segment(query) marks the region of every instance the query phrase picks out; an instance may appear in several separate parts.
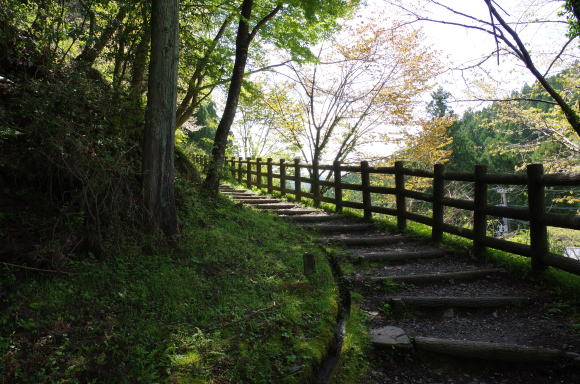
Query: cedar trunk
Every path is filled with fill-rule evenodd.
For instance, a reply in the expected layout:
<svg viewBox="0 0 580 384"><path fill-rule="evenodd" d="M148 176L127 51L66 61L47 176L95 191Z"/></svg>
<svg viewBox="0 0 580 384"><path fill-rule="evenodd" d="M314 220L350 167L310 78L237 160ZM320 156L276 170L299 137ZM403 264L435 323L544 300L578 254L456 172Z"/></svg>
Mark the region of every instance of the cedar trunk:
<svg viewBox="0 0 580 384"><path fill-rule="evenodd" d="M143 152L143 188L144 202L150 216L150 224L155 227L159 227L169 236L176 234L176 215L174 191L174 135L177 88L178 40L178 0L153 0L151 23L151 57L149 70L148 95Z"/></svg>

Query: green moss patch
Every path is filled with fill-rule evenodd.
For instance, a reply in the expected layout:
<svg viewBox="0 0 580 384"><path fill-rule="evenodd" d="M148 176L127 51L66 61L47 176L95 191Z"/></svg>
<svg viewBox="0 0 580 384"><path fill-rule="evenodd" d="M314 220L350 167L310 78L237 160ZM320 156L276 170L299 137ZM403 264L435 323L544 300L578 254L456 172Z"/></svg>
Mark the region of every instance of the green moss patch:
<svg viewBox="0 0 580 384"><path fill-rule="evenodd" d="M71 263L65 267L69 275L17 271L2 267L3 305L7 308L0 317L0 350L3 357L0 376L22 383L158 383L306 383L333 337L338 297L330 268L307 234L269 215L257 213L222 199L209 201L198 195L192 185L180 181L180 235L177 252L157 245L150 239L131 239L121 246L122 252L99 259ZM302 256L305 251L314 251L317 264L316 272L306 277L302 272Z"/></svg>

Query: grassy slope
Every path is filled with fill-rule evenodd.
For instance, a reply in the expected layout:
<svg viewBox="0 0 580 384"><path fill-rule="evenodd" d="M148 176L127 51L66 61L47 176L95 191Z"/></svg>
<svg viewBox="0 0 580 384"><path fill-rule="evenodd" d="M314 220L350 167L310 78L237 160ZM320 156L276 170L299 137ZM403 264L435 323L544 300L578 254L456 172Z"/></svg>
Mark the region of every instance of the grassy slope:
<svg viewBox="0 0 580 384"><path fill-rule="evenodd" d="M303 252L315 249L308 235L270 216L259 214L222 199L213 208L187 183L181 182L179 189L183 203L180 214L181 233L179 254L154 246L151 238L132 239L121 245L122 252L99 260L71 262L67 269L71 275L1 270L2 291L11 293L2 297L3 310L0 316L0 349L4 362L0 367L0 375L9 381L25 383L127 382L222 383L305 383L316 362L320 360L333 333L337 302L337 294L330 270L323 256L317 252L317 272L308 278L301 273Z"/></svg>

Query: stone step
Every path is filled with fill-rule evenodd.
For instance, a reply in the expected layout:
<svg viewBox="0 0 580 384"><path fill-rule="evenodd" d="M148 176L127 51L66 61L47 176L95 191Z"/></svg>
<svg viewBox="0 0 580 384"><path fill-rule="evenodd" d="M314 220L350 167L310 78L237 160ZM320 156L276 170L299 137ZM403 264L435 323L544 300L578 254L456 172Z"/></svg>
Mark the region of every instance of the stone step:
<svg viewBox="0 0 580 384"><path fill-rule="evenodd" d="M328 222L333 221L344 219L342 217L334 215L320 215L322 214L314 215L309 215L303 214L305 215L296 215L284 217L287 221L305 223Z"/></svg>
<svg viewBox="0 0 580 384"><path fill-rule="evenodd" d="M297 223L300 225L304 227L304 228L316 230L321 232L330 233L332 232L337 233L343 233L374 230L374 225L370 223L366 223L340 224L305 224Z"/></svg>
<svg viewBox="0 0 580 384"><path fill-rule="evenodd" d="M360 280L379 281L389 281L414 284L438 282L452 280L472 280L505 272L505 270L498 268L491 268L487 269L481 269L469 271L448 272L444 272L425 274L395 275L396 276L364 276L359 278Z"/></svg>
<svg viewBox="0 0 580 384"><path fill-rule="evenodd" d="M383 245L394 244L402 242L419 241L416 237L399 235L395 235L393 236L372 236L374 237L354 236L341 237L333 236L323 237L323 242L329 243L332 242L338 242L344 245L349 246L356 246L379 245Z"/></svg>
<svg viewBox="0 0 580 384"><path fill-rule="evenodd" d="M484 296L472 297L450 296L395 296L386 298L386 302L393 306L394 309L402 309L410 307L417 308L491 308L514 305L520 305L530 301L531 297L517 296Z"/></svg>
<svg viewBox="0 0 580 384"><path fill-rule="evenodd" d="M419 336L411 337L407 335L403 329L392 326L385 326L370 331L372 345L378 348L395 349L420 351L457 357L491 361L496 361L516 363L550 363L557 362L570 363L580 367L580 354L556 349L533 346L477 341L449 339Z"/></svg>
<svg viewBox="0 0 580 384"><path fill-rule="evenodd" d="M380 261L397 262L401 261L403 262L429 258L437 258L445 256L445 251L438 249L431 249L433 250L409 251L391 251L371 252L348 254L348 257L352 259L364 261Z"/></svg>

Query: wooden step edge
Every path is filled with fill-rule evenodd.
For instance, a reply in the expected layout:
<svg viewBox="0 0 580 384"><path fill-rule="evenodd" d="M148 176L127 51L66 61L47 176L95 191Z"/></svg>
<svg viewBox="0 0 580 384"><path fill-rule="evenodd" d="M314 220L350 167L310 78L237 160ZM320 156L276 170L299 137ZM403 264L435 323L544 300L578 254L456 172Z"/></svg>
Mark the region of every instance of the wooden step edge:
<svg viewBox="0 0 580 384"><path fill-rule="evenodd" d="M359 278L360 280L377 281L388 281L410 283L424 283L451 280L466 280L475 279L499 273L505 273L505 270L500 268L490 268L488 269L482 269L470 271L447 272L424 274L405 275L385 276L364 276Z"/></svg>
<svg viewBox="0 0 580 384"><path fill-rule="evenodd" d="M296 223L308 229L316 230L322 232L350 232L371 230L374 229L373 224L339 224L333 225L331 224L315 225L304 223L305 224Z"/></svg>
<svg viewBox="0 0 580 384"><path fill-rule="evenodd" d="M297 215L285 216L284 219L293 222L306 222L310 223L317 222L326 222L338 220L343 218L339 216L331 215L324 215L320 214L316 215L309 215L305 214L303 215Z"/></svg>
<svg viewBox="0 0 580 384"><path fill-rule="evenodd" d="M407 351L417 351L441 354L462 358L468 358L481 360L517 363L542 363L567 362L580 367L580 354L551 348L491 342L462 340L417 336L409 336L401 328L390 326L370 330L372 345L378 348L399 349Z"/></svg>
<svg viewBox="0 0 580 384"><path fill-rule="evenodd" d="M267 197L261 196L252 196L248 195L246 196L241 196L243 197L237 196L227 196L229 197L236 201L244 202L244 200L253 200L251 201L258 200L278 200Z"/></svg>
<svg viewBox="0 0 580 384"><path fill-rule="evenodd" d="M236 199L236 202L238 202L251 205L268 204L278 203L282 203L283 201L275 199L257 199L251 198L253 199Z"/></svg>
<svg viewBox="0 0 580 384"><path fill-rule="evenodd" d="M376 237L362 237L336 238L331 238L323 239L321 241L329 243L334 242L340 243L347 246L368 245L383 245L394 244L402 242L416 242L421 240L417 238L410 236L380 236Z"/></svg>
<svg viewBox="0 0 580 384"><path fill-rule="evenodd" d="M281 200L276 198L261 196L247 196L242 197L238 197L234 198L238 201L243 202L250 201L248 202L255 201L283 201Z"/></svg>
<svg viewBox="0 0 580 384"><path fill-rule="evenodd" d="M265 204L262 204L252 205L253 208L265 210L289 209L296 208L296 205L288 203L269 203Z"/></svg>
<svg viewBox="0 0 580 384"><path fill-rule="evenodd" d="M385 299L387 302L397 308L413 307L420 308L493 308L502 306L517 305L521 305L532 300L530 297L518 296L484 296L472 297L450 296L396 296Z"/></svg>
<svg viewBox="0 0 580 384"><path fill-rule="evenodd" d="M297 209L300 207L295 206L295 209L279 209L273 210L273 212L281 216L281 217L299 215L318 213L320 211L312 210L303 210Z"/></svg>
<svg viewBox="0 0 580 384"><path fill-rule="evenodd" d="M416 350L455 356L465 358L471 358L485 360L524 363L529 363L552 362L566 360L571 362L575 365L580 366L580 354L550 348L498 343L477 341L458 340L416 336L412 338L412 342Z"/></svg>
<svg viewBox="0 0 580 384"><path fill-rule="evenodd" d="M441 250L430 250L428 251L396 251L382 252L354 253L347 255L351 259L365 261L408 261L427 258L437 258L445 256L445 252Z"/></svg>

